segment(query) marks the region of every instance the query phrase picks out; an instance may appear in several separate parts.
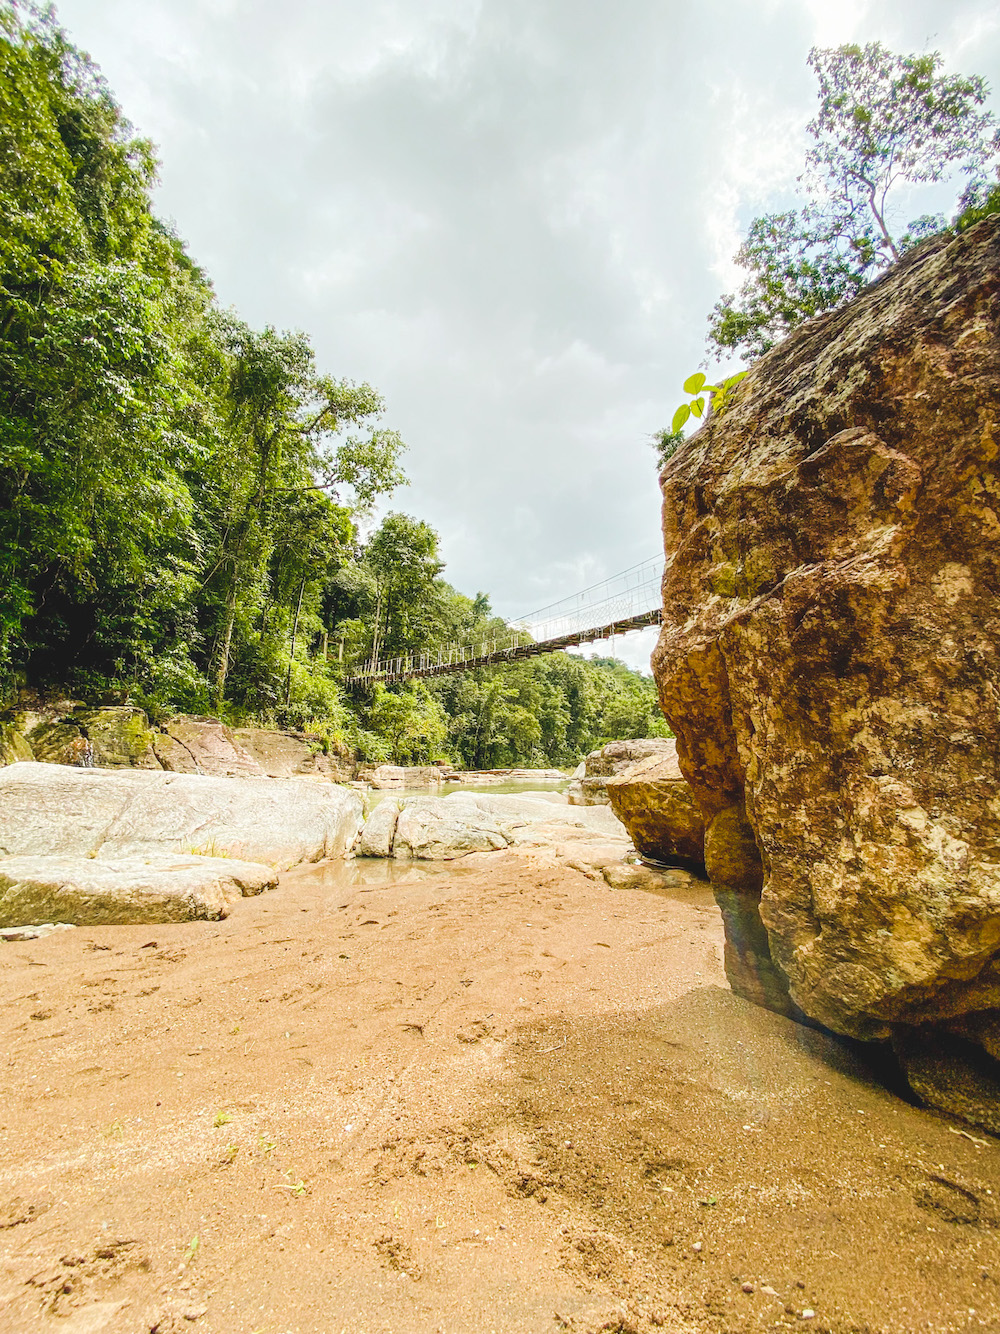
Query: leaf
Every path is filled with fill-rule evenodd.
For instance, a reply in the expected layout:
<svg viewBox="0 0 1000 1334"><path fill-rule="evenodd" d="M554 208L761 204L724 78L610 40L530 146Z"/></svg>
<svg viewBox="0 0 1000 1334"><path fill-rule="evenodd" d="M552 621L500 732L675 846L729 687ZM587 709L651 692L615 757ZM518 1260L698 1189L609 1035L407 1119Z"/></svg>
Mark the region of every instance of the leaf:
<svg viewBox="0 0 1000 1334"><path fill-rule="evenodd" d="M691 412L693 415L699 418L702 416L704 409L704 398L700 397L692 402L690 406Z"/></svg>
<svg viewBox="0 0 1000 1334"><path fill-rule="evenodd" d="M681 430L688 420L691 414L691 408L686 404L682 404L676 411L672 420L671 431L674 432Z"/></svg>
<svg viewBox="0 0 1000 1334"><path fill-rule="evenodd" d="M734 387L744 379L748 373L748 370L743 370L729 377L725 382L726 386L731 388Z"/></svg>
<svg viewBox="0 0 1000 1334"><path fill-rule="evenodd" d="M684 382L683 387L684 392L690 394L698 394L705 385L706 377L703 373L698 372L688 377Z"/></svg>

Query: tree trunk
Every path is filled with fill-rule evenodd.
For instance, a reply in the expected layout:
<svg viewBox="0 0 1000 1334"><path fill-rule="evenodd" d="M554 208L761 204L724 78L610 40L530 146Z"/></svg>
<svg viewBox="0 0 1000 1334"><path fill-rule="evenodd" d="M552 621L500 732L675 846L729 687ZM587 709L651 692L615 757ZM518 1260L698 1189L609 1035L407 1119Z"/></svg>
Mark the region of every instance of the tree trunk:
<svg viewBox="0 0 1000 1334"><path fill-rule="evenodd" d="M379 644L379 633L381 621L382 595L382 586L379 582L377 594L377 600L374 620L372 645L370 666L370 670L374 672L376 668Z"/></svg>
<svg viewBox="0 0 1000 1334"><path fill-rule="evenodd" d="M290 645L288 670L286 679L285 700L286 708L290 702L291 680L298 625L299 621L306 578L303 574L300 584L295 614L293 620Z"/></svg>

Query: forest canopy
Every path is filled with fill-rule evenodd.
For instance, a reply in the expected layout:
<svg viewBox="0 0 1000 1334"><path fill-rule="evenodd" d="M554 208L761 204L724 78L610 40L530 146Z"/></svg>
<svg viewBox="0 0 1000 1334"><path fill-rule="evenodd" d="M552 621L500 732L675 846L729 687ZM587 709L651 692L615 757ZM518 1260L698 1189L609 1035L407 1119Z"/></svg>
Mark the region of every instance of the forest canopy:
<svg viewBox="0 0 1000 1334"><path fill-rule="evenodd" d="M440 646L496 624L486 595L468 599L445 582L436 532L414 517L391 511L372 532L372 509L404 484L404 442L384 421L384 403L375 389L322 373L305 333L253 328L217 303L210 280L150 204L157 166L153 145L135 134L94 64L71 44L48 11L0 0L0 691L9 706L22 688L58 687L93 701L134 699L156 715L178 710L323 729L372 758L414 762L442 758L474 765L570 763L606 739L666 732L651 681L610 660L589 662L561 654L512 666L346 695L340 681L352 663Z"/></svg>

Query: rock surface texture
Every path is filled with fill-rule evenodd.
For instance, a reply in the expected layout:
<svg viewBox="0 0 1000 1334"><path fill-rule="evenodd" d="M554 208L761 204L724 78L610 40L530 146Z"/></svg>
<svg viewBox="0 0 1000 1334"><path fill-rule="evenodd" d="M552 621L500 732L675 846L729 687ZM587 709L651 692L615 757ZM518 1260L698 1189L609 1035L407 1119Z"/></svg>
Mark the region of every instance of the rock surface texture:
<svg viewBox="0 0 1000 1334"><path fill-rule="evenodd" d="M476 852L498 850L513 846L550 846L577 842L596 843L611 847L617 861L632 850L626 831L609 810L599 808L583 810L573 809L542 794L493 795L458 792L441 797L384 798L371 814L362 833L359 848L361 855L448 861Z"/></svg>
<svg viewBox="0 0 1000 1334"><path fill-rule="evenodd" d="M406 788L435 786L443 781L442 770L433 766L402 766L390 764L383 764L376 766L362 766L359 770L358 777L378 790L402 790Z"/></svg>
<svg viewBox="0 0 1000 1334"><path fill-rule="evenodd" d="M613 812L626 828L639 853L657 861L688 866L700 871L704 869L705 826L700 807L678 764L675 740L660 743L662 749L630 765L622 775L605 779L605 789Z"/></svg>
<svg viewBox="0 0 1000 1334"><path fill-rule="evenodd" d="M994 216L952 241L928 241L846 307L810 322L755 364L725 417L709 422L678 450L661 474L666 558L663 629L653 659L662 705L677 735L679 762L707 818L707 867L726 911L732 982L745 992L756 962L772 972L754 984L765 993L786 981L792 1001L806 1014L843 1034L877 1040L905 1030L908 1051L915 1032L940 1045L959 1022L974 1043L976 1026L966 1017L1000 1007L1000 498L1000 220Z"/></svg>
<svg viewBox="0 0 1000 1334"><path fill-rule="evenodd" d="M155 854L225 856L266 864L277 869L344 855L352 848L362 823L363 809L359 794L331 784L279 779L225 778L135 770L101 770L27 762L0 768L0 853L12 856L69 856L107 859Z"/></svg>
<svg viewBox="0 0 1000 1334"><path fill-rule="evenodd" d="M333 748L322 736L260 728L232 728L216 719L179 715L154 728L144 712L133 706L89 706L66 699L45 703L35 700L10 722L0 722L0 766L24 759L80 767L161 769L170 772L226 776L315 777L339 782L353 780L357 769L353 753Z"/></svg>
<svg viewBox="0 0 1000 1334"><path fill-rule="evenodd" d="M570 805L610 805L607 783L610 778L626 775L637 763L656 757L674 756L675 752L675 741L652 738L616 741L589 753L583 762L583 774L574 773L567 794Z"/></svg>
<svg viewBox="0 0 1000 1334"><path fill-rule="evenodd" d="M277 873L268 866L226 858L187 856L130 857L107 861L85 857L28 856L0 858L0 928L45 920L78 925L95 925L170 922L201 919L214 920L227 917L231 904L243 896L254 895L277 886Z"/></svg>

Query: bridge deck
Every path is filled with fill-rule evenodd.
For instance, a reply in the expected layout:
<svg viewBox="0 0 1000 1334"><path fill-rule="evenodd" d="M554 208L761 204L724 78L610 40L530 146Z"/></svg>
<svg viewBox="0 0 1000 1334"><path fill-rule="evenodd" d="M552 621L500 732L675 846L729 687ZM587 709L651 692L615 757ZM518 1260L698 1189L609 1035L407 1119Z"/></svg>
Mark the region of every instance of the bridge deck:
<svg viewBox="0 0 1000 1334"><path fill-rule="evenodd" d="M401 664L398 668L380 663L376 669L361 671L345 678L345 685L352 686L374 681L391 682L407 679L437 676L520 660L599 640L607 639L631 631L659 624L661 620L661 608L647 611L594 628L589 628L541 641L513 644L506 647L445 662L430 659L434 655L421 655L415 658L396 660Z"/></svg>

